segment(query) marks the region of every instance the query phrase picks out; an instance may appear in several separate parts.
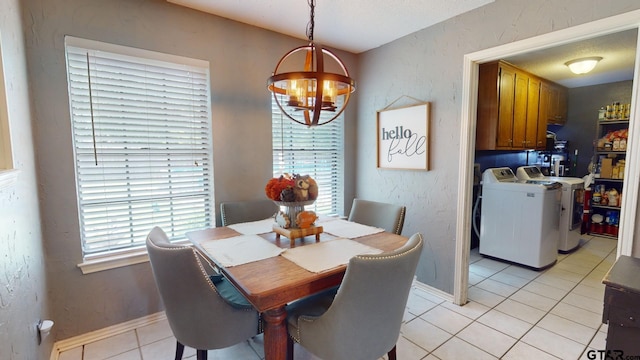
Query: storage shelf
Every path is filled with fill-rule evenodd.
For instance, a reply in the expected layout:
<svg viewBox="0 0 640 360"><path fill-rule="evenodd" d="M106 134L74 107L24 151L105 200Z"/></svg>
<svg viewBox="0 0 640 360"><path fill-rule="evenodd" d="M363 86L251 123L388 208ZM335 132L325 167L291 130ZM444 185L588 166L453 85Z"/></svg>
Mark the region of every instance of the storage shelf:
<svg viewBox="0 0 640 360"><path fill-rule="evenodd" d="M615 188L620 194L624 185L624 179L610 177L614 174L618 176L618 172L613 173L613 166L617 161L625 159L629 139L626 139L627 146L621 146L626 150L613 150L612 142L605 150L602 143L597 146L600 141L605 141L603 135L613 131L623 130L629 126L629 119L598 119L596 122L597 125L593 150L596 164L593 166L598 166L598 159L600 155L606 156L608 163L607 169L602 165L602 174L608 177L593 177L593 183L598 184L607 188ZM590 214L598 213L602 215L606 212L608 213L613 212L612 216L621 217L621 207L617 206L612 206L591 202L591 207ZM587 233L591 235L614 239L618 239L618 235L614 236L607 233L592 232L594 225L591 220L591 216L588 217L586 229ZM597 175L601 175L600 171ZM605 160L602 160L603 165Z"/></svg>
<svg viewBox="0 0 640 360"><path fill-rule="evenodd" d="M591 204L592 208L598 208L602 209L615 210L620 211L621 209L620 207L604 205L596 204Z"/></svg>
<svg viewBox="0 0 640 360"><path fill-rule="evenodd" d="M609 150L596 150L595 153L598 154L606 155L611 154L620 155L624 155L626 154L626 150L619 151Z"/></svg>
<svg viewBox="0 0 640 360"><path fill-rule="evenodd" d="M629 119L614 119L610 120L598 120L598 123L602 125L617 124L627 124L629 123Z"/></svg>
<svg viewBox="0 0 640 360"><path fill-rule="evenodd" d="M589 232L589 235L597 236L602 237L614 239L618 240L618 236L614 236L609 234L601 233Z"/></svg>
<svg viewBox="0 0 640 360"><path fill-rule="evenodd" d="M612 182L623 183L624 181L624 179L605 178L598 178L594 177L594 181Z"/></svg>

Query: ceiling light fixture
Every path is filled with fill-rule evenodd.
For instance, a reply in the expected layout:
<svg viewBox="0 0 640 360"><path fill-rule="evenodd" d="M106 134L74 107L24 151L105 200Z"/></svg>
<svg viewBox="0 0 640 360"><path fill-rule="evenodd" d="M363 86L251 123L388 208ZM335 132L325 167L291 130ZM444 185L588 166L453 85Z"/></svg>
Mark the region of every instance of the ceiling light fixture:
<svg viewBox="0 0 640 360"><path fill-rule="evenodd" d="M295 48L284 55L277 64L272 76L268 80L268 89L272 92L278 106L284 114L292 120L304 125L310 126L324 125L334 120L343 112L347 105L351 94L355 89L355 81L350 77L344 64L335 54L313 41L315 0L308 0L310 8L310 21L308 25L306 34L309 40L309 44Z"/></svg>
<svg viewBox="0 0 640 360"><path fill-rule="evenodd" d="M582 58L572 60L565 63L574 74L585 74L593 70L599 61L602 60L602 57L588 57Z"/></svg>

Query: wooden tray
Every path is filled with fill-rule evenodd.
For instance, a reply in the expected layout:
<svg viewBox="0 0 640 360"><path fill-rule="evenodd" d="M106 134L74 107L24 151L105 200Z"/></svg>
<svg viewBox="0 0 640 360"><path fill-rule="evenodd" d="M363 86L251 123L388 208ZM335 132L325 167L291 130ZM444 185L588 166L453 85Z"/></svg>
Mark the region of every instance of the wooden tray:
<svg viewBox="0 0 640 360"><path fill-rule="evenodd" d="M302 228L294 228L286 229L281 227L277 225L273 225L273 230L276 234L276 241L279 241L281 235L287 237L290 241L290 247L295 247L295 240L299 238L303 238L311 235L315 235L316 242L319 242L320 238L320 234L324 231L322 226L312 226L308 228L300 229Z"/></svg>

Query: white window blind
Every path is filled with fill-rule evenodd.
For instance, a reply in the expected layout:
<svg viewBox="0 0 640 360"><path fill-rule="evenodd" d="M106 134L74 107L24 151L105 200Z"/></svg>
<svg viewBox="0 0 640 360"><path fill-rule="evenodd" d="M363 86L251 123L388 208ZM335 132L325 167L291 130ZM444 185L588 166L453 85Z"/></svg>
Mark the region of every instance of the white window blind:
<svg viewBox="0 0 640 360"><path fill-rule="evenodd" d="M185 239L185 232L212 226L214 215L213 199L209 80L208 62L74 38L66 37L66 48L69 91L82 247L85 258L97 255L106 255L143 247L148 233L153 226L160 226L174 240Z"/></svg>
<svg viewBox="0 0 640 360"><path fill-rule="evenodd" d="M339 215L343 210L344 146L344 115L340 115L337 119L325 125L310 128L293 121L283 115L272 96L273 175L277 177L284 173L308 175L315 179L319 187L319 194L314 204L304 207L319 214L330 215Z"/></svg>

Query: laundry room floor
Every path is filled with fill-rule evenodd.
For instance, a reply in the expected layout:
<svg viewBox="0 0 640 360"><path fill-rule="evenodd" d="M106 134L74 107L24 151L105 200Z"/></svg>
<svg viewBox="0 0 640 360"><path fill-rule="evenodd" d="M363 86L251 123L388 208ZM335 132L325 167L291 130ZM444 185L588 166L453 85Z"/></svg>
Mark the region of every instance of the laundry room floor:
<svg viewBox="0 0 640 360"><path fill-rule="evenodd" d="M520 266L486 258L479 254L477 248L471 251L469 273L469 303L461 307L445 302L426 310L413 303L419 295L414 291L407 309L409 314L403 327L403 338L430 352L424 359L461 359L465 358L482 359L579 359L600 358L594 351L604 349L607 326L601 323L603 306L604 290L602 279L615 261L617 241L609 238L587 236L582 241L582 247L570 254L560 254L555 265L543 271L534 271ZM398 351L402 358L423 359L418 356L404 356L400 342Z"/></svg>

